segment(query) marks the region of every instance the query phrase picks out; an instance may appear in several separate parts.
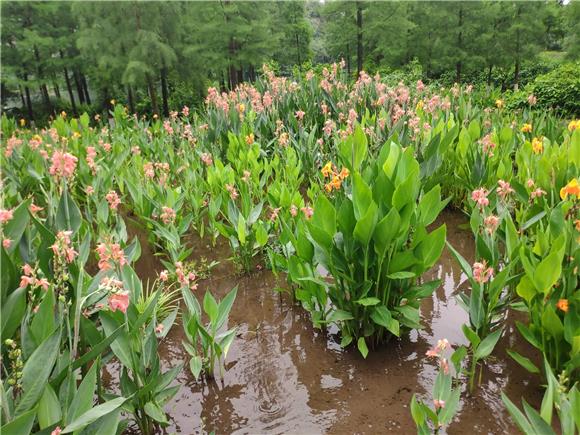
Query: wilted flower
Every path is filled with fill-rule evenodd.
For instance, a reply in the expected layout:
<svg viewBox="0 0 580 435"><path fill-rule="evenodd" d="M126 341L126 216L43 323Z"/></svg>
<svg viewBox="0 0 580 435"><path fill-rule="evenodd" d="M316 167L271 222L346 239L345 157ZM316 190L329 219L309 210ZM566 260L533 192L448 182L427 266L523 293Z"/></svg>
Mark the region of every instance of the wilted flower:
<svg viewBox="0 0 580 435"><path fill-rule="evenodd" d="M534 105L537 103L537 99L535 95L534 94L530 94L527 99L529 105L533 106Z"/></svg>

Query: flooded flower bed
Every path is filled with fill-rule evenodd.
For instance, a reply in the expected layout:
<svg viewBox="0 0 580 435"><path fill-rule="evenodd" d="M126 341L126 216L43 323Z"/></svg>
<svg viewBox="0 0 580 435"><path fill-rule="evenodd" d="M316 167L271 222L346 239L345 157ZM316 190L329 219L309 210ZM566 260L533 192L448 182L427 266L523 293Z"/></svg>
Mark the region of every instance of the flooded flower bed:
<svg viewBox="0 0 580 435"><path fill-rule="evenodd" d="M210 288L219 298L237 285L239 294L228 319L239 328L227 358L225 375L212 380L196 381L188 370L183 370L174 382L182 388L166 408L170 421L165 433L319 433L415 433L409 405L413 392L428 400L437 372L437 364L424 355L442 338L447 338L452 345L468 344L460 328L467 320L467 314L458 304L455 297L467 280L447 249L425 279L442 279L442 285L421 305L421 319L424 329L412 332L398 340L392 340L363 359L355 348L341 349L335 328L326 332L314 329L307 313L285 291L275 291L286 286L284 277L265 270L240 276L228 259L230 248L220 240L214 248L205 240L196 239L193 257L220 261L209 278L199 283L198 293ZM506 353L505 349L515 349L526 354L526 346L513 327L513 312L507 322L508 328L495 353L497 357L485 362L481 375L481 384L471 396L465 385L457 418L446 430L450 434L477 433L513 433L517 430L501 400L501 390L512 397L524 397L534 406L539 406L542 394L537 377L521 369ZM447 223L447 238L466 258L471 259L474 248L470 231L462 228L467 221L458 211L444 211L436 224ZM188 361L189 357L181 344L186 337L178 320L160 347L161 358L166 369ZM143 253L135 267L141 279L153 278L163 267L153 255L145 239L141 238ZM117 382L118 363L111 363L107 368L112 386Z"/></svg>

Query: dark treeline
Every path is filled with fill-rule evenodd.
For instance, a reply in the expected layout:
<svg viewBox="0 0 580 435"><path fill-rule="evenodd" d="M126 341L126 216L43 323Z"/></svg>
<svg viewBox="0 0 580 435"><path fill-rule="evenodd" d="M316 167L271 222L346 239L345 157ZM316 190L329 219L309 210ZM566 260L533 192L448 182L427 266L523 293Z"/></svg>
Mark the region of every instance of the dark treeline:
<svg viewBox="0 0 580 435"><path fill-rule="evenodd" d="M446 78L459 82L478 78L491 84L493 74L500 70L508 76L510 85L519 85L523 65L548 52L557 60L579 57L580 2L574 1L567 5L554 0L538 2L366 2L360 1L313 3L303 1L263 2L221 0L208 2L2 2L2 103L21 107L20 115L30 119L67 108L75 114L91 108L97 111L109 107L111 99L120 99L134 112L150 112L168 115L169 109L185 101L200 101L209 84L228 90L245 80L255 80L264 61L287 73L294 67L345 59L349 73L355 78L360 70L388 72L412 64L419 64L426 78Z"/></svg>

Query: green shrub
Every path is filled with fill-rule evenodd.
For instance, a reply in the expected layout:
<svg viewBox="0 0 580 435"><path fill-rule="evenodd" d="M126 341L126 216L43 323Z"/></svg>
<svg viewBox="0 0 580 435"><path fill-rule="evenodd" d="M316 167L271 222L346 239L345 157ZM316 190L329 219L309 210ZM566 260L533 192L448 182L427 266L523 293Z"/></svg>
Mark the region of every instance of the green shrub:
<svg viewBox="0 0 580 435"><path fill-rule="evenodd" d="M532 83L531 89L535 96L536 94L538 106L546 108L553 107L563 114L569 116L576 116L580 115L580 62L574 63L567 63L546 74L540 76Z"/></svg>

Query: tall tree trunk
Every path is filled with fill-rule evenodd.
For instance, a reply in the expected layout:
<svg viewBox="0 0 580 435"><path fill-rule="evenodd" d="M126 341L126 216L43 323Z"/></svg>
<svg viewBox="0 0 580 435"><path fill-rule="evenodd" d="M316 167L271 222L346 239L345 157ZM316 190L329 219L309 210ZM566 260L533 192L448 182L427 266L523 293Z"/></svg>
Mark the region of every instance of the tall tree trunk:
<svg viewBox="0 0 580 435"><path fill-rule="evenodd" d="M463 50L462 30L463 20L463 10L462 3L459 3L458 18L458 30L459 28L457 39L457 44L458 48L459 58L456 64L456 82L461 84L462 61L461 62Z"/></svg>
<svg viewBox="0 0 580 435"><path fill-rule="evenodd" d="M130 113L133 114L135 113L135 109L134 102L133 93L131 85L128 85L127 88L127 94Z"/></svg>
<svg viewBox="0 0 580 435"><path fill-rule="evenodd" d="M65 65L63 69L63 71L65 78L66 85L74 116L77 116L77 109L73 92L69 76L68 70ZM62 50L59 51L61 59L64 59L64 55Z"/></svg>
<svg viewBox="0 0 580 435"><path fill-rule="evenodd" d="M46 84L42 83L40 86L40 92L43 98L45 104L49 111L53 112L51 105L50 98ZM37 70L38 78L40 81L43 77L43 70L41 65L39 52L37 47L35 45L32 51L34 51L35 59L37 63Z"/></svg>
<svg viewBox="0 0 580 435"><path fill-rule="evenodd" d="M78 70L74 69L73 72L73 76L79 99L80 104L85 104L85 98L84 93L80 79L79 75Z"/></svg>
<svg viewBox="0 0 580 435"><path fill-rule="evenodd" d="M488 68L487 84L488 90L491 86L492 74L493 64L490 64Z"/></svg>
<svg viewBox="0 0 580 435"><path fill-rule="evenodd" d="M363 29L362 10L362 6L360 1L356 1L357 13L357 71L359 75L363 68L363 37L362 33Z"/></svg>
<svg viewBox="0 0 580 435"><path fill-rule="evenodd" d="M521 51L520 42L520 32L519 27L516 31L516 43L514 75L514 90L518 90L519 86L520 64L520 49ZM520 21L519 20L520 11L520 7L517 5L516 12L516 20Z"/></svg>
<svg viewBox="0 0 580 435"><path fill-rule="evenodd" d="M167 72L167 68L164 66L161 70L161 85L162 95L163 113L165 117L169 117L169 113L168 98L169 97L168 93Z"/></svg>
<svg viewBox="0 0 580 435"><path fill-rule="evenodd" d="M348 42L346 46L347 52L347 57L346 61L347 65L347 72L349 79L351 75L351 58L350 49L350 45Z"/></svg>
<svg viewBox="0 0 580 435"><path fill-rule="evenodd" d="M147 84L151 101L151 102L153 113L158 115L159 113L157 98L156 89L155 90L155 85L149 74L147 74L146 77Z"/></svg>
<svg viewBox="0 0 580 435"><path fill-rule="evenodd" d="M21 85L19 85L19 91L21 99L21 103L23 110L26 106L26 103L24 95L24 93L23 89Z"/></svg>
<svg viewBox="0 0 580 435"><path fill-rule="evenodd" d="M256 78L256 74L254 65L252 64L250 64L249 69L249 76L251 81L254 82L255 82Z"/></svg>
<svg viewBox="0 0 580 435"><path fill-rule="evenodd" d="M237 82L238 84L243 82L244 80L244 74L243 67L239 67L241 68L237 70Z"/></svg>
<svg viewBox="0 0 580 435"><path fill-rule="evenodd" d="M59 100L61 99L61 96L59 87L55 80L54 82L53 80L53 86L56 98Z"/></svg>
<svg viewBox="0 0 580 435"><path fill-rule="evenodd" d="M27 85L23 88L25 89L26 100L26 104L28 111L28 116L30 121L34 120L34 116L32 106L29 87ZM25 71L24 76L24 81L28 83L28 75Z"/></svg>
<svg viewBox="0 0 580 435"><path fill-rule="evenodd" d="M80 73L81 78L81 82L84 93L85 99L87 104L91 105L91 100L88 88L86 77L84 74Z"/></svg>

